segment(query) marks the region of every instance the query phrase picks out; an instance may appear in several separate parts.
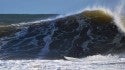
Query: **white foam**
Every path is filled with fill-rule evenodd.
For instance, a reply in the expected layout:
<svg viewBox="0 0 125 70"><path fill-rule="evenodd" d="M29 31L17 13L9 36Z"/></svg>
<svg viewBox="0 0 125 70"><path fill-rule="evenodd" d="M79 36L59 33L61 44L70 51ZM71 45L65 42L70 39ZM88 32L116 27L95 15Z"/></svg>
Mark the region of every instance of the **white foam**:
<svg viewBox="0 0 125 70"><path fill-rule="evenodd" d="M105 56L100 55L96 55L94 56L90 56L86 58L79 59L67 60L69 61L63 60L0 60L0 70L124 70L125 68L125 58L120 58L117 56L113 56L109 55Z"/></svg>

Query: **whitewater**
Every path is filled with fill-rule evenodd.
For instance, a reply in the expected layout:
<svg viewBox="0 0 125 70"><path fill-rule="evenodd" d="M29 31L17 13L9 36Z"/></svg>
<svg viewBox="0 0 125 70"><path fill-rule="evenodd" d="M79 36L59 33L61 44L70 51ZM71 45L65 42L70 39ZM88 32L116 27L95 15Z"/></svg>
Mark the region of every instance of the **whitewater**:
<svg viewBox="0 0 125 70"><path fill-rule="evenodd" d="M106 55L108 56L96 55L95 56L91 56L84 58L80 59L76 59L68 58L68 60L4 60L0 61L1 65L0 63L0 69L3 70L123 70L125 69L124 64L125 66L125 58L119 58L118 56Z"/></svg>
<svg viewBox="0 0 125 70"><path fill-rule="evenodd" d="M84 9L83 8L80 12L67 14L68 15L59 16L55 18L37 21L27 23L13 24L5 26L0 26L2 27L6 30L5 34L1 35L0 36L0 52L0 70L125 70L125 61L124 44L125 40L124 36L125 30L124 19L122 15L124 14L124 9L123 11L125 1L121 0L121 1L117 6L117 7L112 10L108 7L97 5L92 7L88 7ZM9 35L8 30L5 29L9 27L12 29L12 34L9 36L3 37L3 35L8 35ZM102 21L93 20L93 12L95 16L95 14L99 13L99 18L97 16L96 18L97 20L99 19ZM104 20L104 23L111 21L110 24L96 24L96 23L103 22ZM85 17L87 16L87 18L82 18L81 17L81 13L85 14ZM93 45L97 46L104 45L103 48L95 47L93 47ZM72 47L63 47L61 47L66 45L70 46ZM103 17L108 17L108 20L104 18ZM70 25L72 28L68 29ZM60 24L60 23L64 23L65 25ZM91 20L91 22L90 22L86 20ZM73 24L67 24L71 22ZM74 23L79 23L79 25L78 25ZM84 39L86 40L84 41L80 41ZM100 17L101 16L103 19L100 19ZM87 19L85 20L80 20L82 19ZM91 23L95 23L94 25ZM104 28L108 28L108 30L106 29ZM74 45L76 46L78 47L74 47ZM54 24L59 23L56 25ZM89 18L92 17L92 19ZM87 23L89 22L90 24ZM62 28L65 27L67 28ZM96 27L98 28L93 28ZM76 51L79 50L81 51Z"/></svg>

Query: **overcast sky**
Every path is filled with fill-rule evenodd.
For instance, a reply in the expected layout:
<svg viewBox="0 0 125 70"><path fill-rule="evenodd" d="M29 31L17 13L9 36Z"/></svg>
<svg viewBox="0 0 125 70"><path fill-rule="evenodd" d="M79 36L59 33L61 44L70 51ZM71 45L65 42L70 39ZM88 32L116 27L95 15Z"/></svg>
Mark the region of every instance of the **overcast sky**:
<svg viewBox="0 0 125 70"><path fill-rule="evenodd" d="M117 6L118 1L121 1L119 0L0 0L0 14L9 14L7 13L15 14L67 14L65 13L75 12L88 6L93 6L95 4L103 5L108 6L115 7L116 4Z"/></svg>

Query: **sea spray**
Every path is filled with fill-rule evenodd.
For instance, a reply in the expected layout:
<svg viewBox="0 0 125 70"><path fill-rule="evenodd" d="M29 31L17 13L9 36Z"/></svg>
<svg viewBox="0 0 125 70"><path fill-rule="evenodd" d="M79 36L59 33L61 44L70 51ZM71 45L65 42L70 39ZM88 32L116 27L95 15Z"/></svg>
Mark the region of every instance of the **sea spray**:
<svg viewBox="0 0 125 70"><path fill-rule="evenodd" d="M125 3L124 0L121 0L121 1L118 5L113 13L115 14L113 14L114 20L116 23L116 24L121 31L124 32L125 32L125 22L123 21L124 19L122 18L125 18L121 15L125 15L123 13L125 7Z"/></svg>

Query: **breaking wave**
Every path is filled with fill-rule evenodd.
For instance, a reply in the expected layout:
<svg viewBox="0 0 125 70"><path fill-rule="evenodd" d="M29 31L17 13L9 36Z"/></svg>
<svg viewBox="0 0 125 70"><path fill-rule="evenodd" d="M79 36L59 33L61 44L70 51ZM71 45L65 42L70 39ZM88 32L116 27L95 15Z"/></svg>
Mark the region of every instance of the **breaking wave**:
<svg viewBox="0 0 125 70"><path fill-rule="evenodd" d="M33 22L21 24L1 25L0 28L0 59L65 59L65 56L79 58L86 57L92 55L102 54L102 55L123 53L125 49L124 47L125 45L125 35L124 37L125 27L124 22L122 17L120 13L114 12L107 8L101 7L95 7L91 8L87 8L81 11L74 14L67 15L63 16L58 16L57 18L44 20Z"/></svg>

